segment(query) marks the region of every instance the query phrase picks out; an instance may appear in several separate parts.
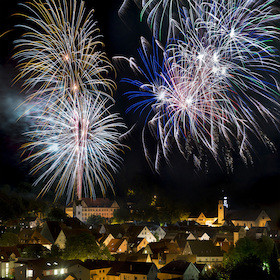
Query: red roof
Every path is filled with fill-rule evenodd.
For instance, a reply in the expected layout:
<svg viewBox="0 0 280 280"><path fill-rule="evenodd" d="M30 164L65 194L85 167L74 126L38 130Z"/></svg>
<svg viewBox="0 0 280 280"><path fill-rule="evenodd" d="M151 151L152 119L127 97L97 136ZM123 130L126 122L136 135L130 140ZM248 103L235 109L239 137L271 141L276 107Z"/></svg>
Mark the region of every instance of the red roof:
<svg viewBox="0 0 280 280"><path fill-rule="evenodd" d="M83 198L82 201L85 202L88 207L112 207L110 206L114 203L112 201L107 198L98 198L94 200L91 198Z"/></svg>

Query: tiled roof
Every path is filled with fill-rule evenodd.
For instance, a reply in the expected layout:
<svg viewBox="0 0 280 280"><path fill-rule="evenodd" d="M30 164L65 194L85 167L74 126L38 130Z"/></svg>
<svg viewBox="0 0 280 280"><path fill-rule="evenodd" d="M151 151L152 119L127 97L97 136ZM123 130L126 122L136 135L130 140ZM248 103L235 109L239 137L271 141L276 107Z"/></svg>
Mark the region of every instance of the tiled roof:
<svg viewBox="0 0 280 280"><path fill-rule="evenodd" d="M146 226L137 225L139 226L133 225L132 225L128 227L126 231L126 236L132 237L136 238L141 232L144 228Z"/></svg>
<svg viewBox="0 0 280 280"><path fill-rule="evenodd" d="M149 272L152 266L154 266L154 264L153 263L139 262L112 262L113 265L111 269L108 274L109 275L119 275L120 273L133 274L148 275Z"/></svg>
<svg viewBox="0 0 280 280"><path fill-rule="evenodd" d="M219 247L215 246L214 245L209 239L209 241L203 240L204 241L196 240L189 240L188 243L191 249L191 251L193 255L202 256L209 256L214 257L223 256L223 252L221 251Z"/></svg>
<svg viewBox="0 0 280 280"><path fill-rule="evenodd" d="M106 268L111 268L112 266L112 261L106 260L87 260L81 264L84 267L90 270Z"/></svg>
<svg viewBox="0 0 280 280"><path fill-rule="evenodd" d="M88 207L111 207L111 206L113 203L113 201L112 201L107 198L98 198L94 200L95 199L87 198L83 198L82 201L85 202Z"/></svg>
<svg viewBox="0 0 280 280"><path fill-rule="evenodd" d="M186 270L190 264L189 262L181 260L177 260L169 263L160 269L160 272L163 273L174 274L183 275Z"/></svg>
<svg viewBox="0 0 280 280"><path fill-rule="evenodd" d="M112 239L107 246L108 250L111 252L116 252L122 243L123 243L124 239Z"/></svg>
<svg viewBox="0 0 280 280"><path fill-rule="evenodd" d="M257 219L261 212L261 210L230 210L226 215L226 219L233 220L251 221L255 221Z"/></svg>

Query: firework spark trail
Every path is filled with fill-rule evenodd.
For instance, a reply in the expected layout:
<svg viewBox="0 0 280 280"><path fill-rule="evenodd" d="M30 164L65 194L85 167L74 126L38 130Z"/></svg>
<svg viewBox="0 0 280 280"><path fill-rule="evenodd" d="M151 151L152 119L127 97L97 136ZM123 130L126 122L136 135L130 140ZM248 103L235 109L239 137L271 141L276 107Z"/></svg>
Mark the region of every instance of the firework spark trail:
<svg viewBox="0 0 280 280"><path fill-rule="evenodd" d="M25 78L24 85L24 90L31 89L37 89L29 96L29 100L35 97L43 95L61 95L61 99L68 95L85 94L109 98L113 100L111 96L115 88L115 83L110 79L105 76L114 69L113 68L106 56L104 52L100 50L103 45L99 31L96 25L92 18L93 9L85 16L84 1L48 0L44 2L39 0L23 6L27 9L31 15L19 14L28 19L29 25L18 25L27 31L22 38L16 41L16 48L18 51L14 56L19 62L20 73L17 79Z"/></svg>
<svg viewBox="0 0 280 280"><path fill-rule="evenodd" d="M249 153L251 146L249 134L253 134L267 145L271 147L271 143L263 133L260 123L264 121L276 123L279 109L277 85L274 78L279 69L276 52L272 43L278 36L278 29L274 26L280 17L272 8L273 1L258 1L254 2L245 0L219 1L183 1L179 2L174 0L160 1L144 1L142 13L148 13L148 23L152 17L155 21L159 17L166 16L162 11L163 7L180 6L180 11L176 16L173 9L168 15L169 21L168 31L167 44L163 49L160 42L155 41L154 47L149 47L146 41L142 39L142 51L140 52L144 67L135 66L147 81L146 83L138 80L125 80L140 89L126 93L134 102L128 110L144 112L149 107L147 126L152 132L166 159L171 149L173 139L182 154L186 154L185 145L189 146L189 153L193 154L196 165L200 167L199 158L203 147L211 153L218 162L220 142L225 146L225 158L229 158L228 152L237 144L239 153L245 162L252 159ZM153 24L151 28L158 39L158 24ZM155 169L158 169L159 152L158 148L155 160ZM143 144L147 155L145 142L143 138ZM157 55L162 49L162 56ZM199 150L196 156L194 149ZM145 135L145 128L142 135Z"/></svg>
<svg viewBox="0 0 280 280"><path fill-rule="evenodd" d="M39 195L44 195L52 186L56 185L56 199L67 193L67 201L86 196L96 197L95 188L99 186L104 196L107 186L113 187L113 180L111 172L116 172L120 161L119 152L121 148L119 129L124 129L119 116L109 112L114 102L112 95L116 87L114 81L107 77L114 69L102 49L103 44L97 27L92 17L93 9L87 15L83 1L71 0L37 0L24 5L30 15L19 14L27 19L29 24L19 26L27 30L23 37L15 42L17 51L14 57L19 60L20 73L16 80L24 79L23 88L30 93L26 100L33 106L28 114L30 121L34 123L31 130L25 134L31 141L23 146L24 154L28 152L26 160L30 160L34 165L31 171L32 174L41 173L35 183L43 182L46 183Z"/></svg>
<svg viewBox="0 0 280 280"><path fill-rule="evenodd" d="M111 171L116 172L118 168L118 163L122 160L118 154L122 146L119 142L121 134L118 130L124 128L121 118L116 114L109 114L110 107L104 109L106 101L100 102L96 99L88 97L78 99L68 98L63 101L59 100L59 104L54 100L49 104L49 108L47 112L44 111L44 102L40 101L42 105L42 109L38 109L39 105L37 104L36 111L30 113L29 117L34 124L31 130L25 134L30 137L31 141L22 147L31 153L25 160L37 162L31 170L32 174L42 171L35 183L42 181L46 182L41 194L46 193L57 180L56 193L57 198L67 192L68 201L75 196L76 186L79 198L82 194L82 186L85 195L95 197L95 186L99 185L104 195L108 184L112 189L112 180Z"/></svg>

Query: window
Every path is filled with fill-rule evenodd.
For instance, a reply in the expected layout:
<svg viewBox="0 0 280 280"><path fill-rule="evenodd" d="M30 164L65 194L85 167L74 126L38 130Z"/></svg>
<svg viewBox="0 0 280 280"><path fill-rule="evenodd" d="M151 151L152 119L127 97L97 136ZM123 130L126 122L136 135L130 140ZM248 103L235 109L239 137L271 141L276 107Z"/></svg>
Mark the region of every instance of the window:
<svg viewBox="0 0 280 280"><path fill-rule="evenodd" d="M61 268L60 270L60 274L62 274L66 273L66 269L65 268Z"/></svg>
<svg viewBox="0 0 280 280"><path fill-rule="evenodd" d="M9 263L6 263L5 276L6 277L8 278L9 276Z"/></svg>
<svg viewBox="0 0 280 280"><path fill-rule="evenodd" d="M54 275L58 275L58 269L55 269L54 271Z"/></svg>
<svg viewBox="0 0 280 280"><path fill-rule="evenodd" d="M29 278L33 277L33 270L29 269L27 269L26 273L26 277L30 277Z"/></svg>

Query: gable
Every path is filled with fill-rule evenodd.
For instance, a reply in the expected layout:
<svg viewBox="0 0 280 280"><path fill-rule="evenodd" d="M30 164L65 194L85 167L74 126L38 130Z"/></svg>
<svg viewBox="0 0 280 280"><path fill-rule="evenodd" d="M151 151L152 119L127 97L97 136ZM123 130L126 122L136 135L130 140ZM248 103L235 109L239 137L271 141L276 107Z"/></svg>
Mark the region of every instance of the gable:
<svg viewBox="0 0 280 280"><path fill-rule="evenodd" d="M197 219L206 219L206 216L202 213L204 212L201 212Z"/></svg>

